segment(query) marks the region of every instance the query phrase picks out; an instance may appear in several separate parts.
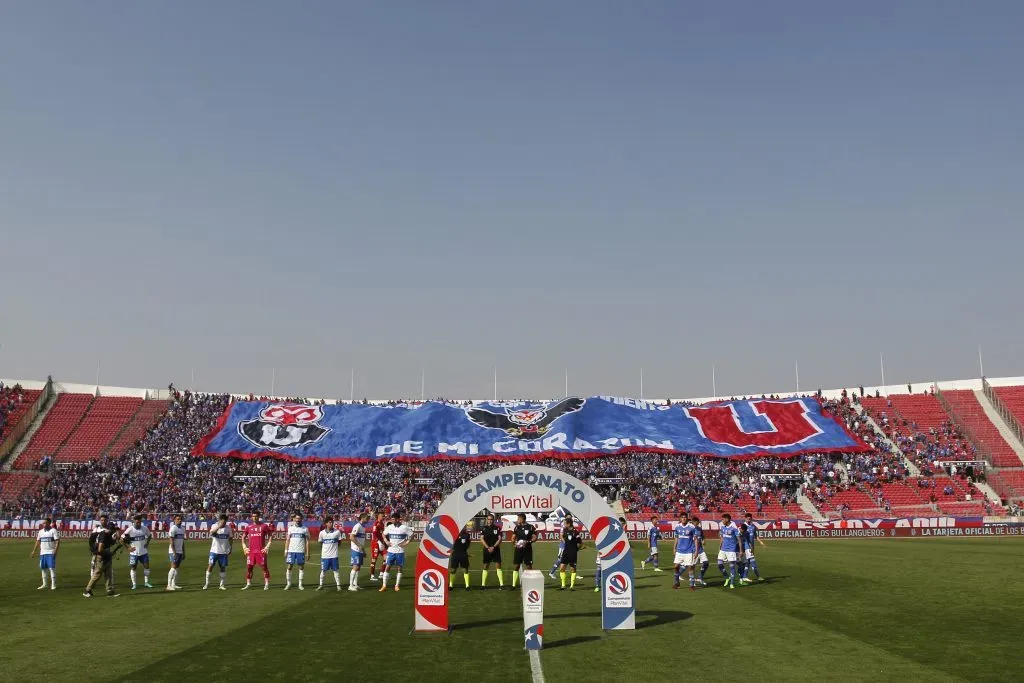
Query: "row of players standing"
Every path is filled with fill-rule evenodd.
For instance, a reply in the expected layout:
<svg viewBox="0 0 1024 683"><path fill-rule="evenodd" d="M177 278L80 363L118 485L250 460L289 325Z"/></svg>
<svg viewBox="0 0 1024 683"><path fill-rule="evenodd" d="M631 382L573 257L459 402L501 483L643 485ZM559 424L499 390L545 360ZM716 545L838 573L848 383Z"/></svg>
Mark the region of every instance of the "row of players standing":
<svg viewBox="0 0 1024 683"><path fill-rule="evenodd" d="M743 584L752 583L751 572L759 583L765 579L760 575L754 551L755 542L764 546L751 514L746 514L746 520L738 525L733 522L730 514L723 515L719 530L721 544L717 559L718 568L724 579L724 587L734 589L738 583ZM674 528L676 542L674 560L674 588L679 589L683 570L688 574L690 590L696 590L696 585L707 586L704 577L710 563L704 548L705 537L699 517L693 516L679 522ZM658 564L657 541L660 537L657 520L653 518L652 528L649 533L651 553L641 566L652 561L656 571L660 571Z"/></svg>

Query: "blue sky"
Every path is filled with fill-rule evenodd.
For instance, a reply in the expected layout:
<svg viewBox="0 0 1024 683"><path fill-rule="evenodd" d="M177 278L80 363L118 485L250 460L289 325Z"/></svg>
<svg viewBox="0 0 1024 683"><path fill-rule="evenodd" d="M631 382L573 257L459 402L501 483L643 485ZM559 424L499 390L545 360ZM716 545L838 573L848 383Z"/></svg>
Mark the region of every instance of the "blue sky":
<svg viewBox="0 0 1024 683"><path fill-rule="evenodd" d="M720 394L793 389L795 360L805 388L877 383L880 351L890 383L976 376L979 343L988 375L1024 375L1021 260L1024 171L1023 4L1018 2L698 3L674 2L467 2L91 2L5 3L0 11L0 291L0 375L92 382L99 362L103 384L187 387L194 367L197 389L267 392L274 367L278 393L347 397L354 366L359 396L418 396L423 367L428 395L489 396L494 365L503 397L561 395L567 367L571 393L637 395L642 366L647 397L708 395L715 364Z"/></svg>

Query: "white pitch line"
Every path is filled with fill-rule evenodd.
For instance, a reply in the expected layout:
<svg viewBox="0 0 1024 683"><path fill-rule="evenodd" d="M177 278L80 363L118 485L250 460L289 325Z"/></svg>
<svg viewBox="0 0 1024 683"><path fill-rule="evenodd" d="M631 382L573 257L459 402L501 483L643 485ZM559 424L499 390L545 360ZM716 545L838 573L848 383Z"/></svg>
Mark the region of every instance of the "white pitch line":
<svg viewBox="0 0 1024 683"><path fill-rule="evenodd" d="M540 658L538 650L530 650L529 653L532 678L533 683L546 683L541 665Z"/></svg>

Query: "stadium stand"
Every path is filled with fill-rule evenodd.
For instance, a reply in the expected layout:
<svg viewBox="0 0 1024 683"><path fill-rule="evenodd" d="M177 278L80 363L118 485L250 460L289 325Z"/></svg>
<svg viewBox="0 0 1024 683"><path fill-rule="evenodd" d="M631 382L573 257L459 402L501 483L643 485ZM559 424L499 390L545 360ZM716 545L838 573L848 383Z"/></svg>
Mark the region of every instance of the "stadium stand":
<svg viewBox="0 0 1024 683"><path fill-rule="evenodd" d="M959 428L953 423L937 398L932 395L894 395L887 398L864 397L860 403L891 440L920 468L944 461L969 460L976 458L974 448L964 438Z"/></svg>
<svg viewBox="0 0 1024 683"><path fill-rule="evenodd" d="M45 482L45 477L37 473L18 473L0 473L0 501L15 501L23 497L32 495L40 489Z"/></svg>
<svg viewBox="0 0 1024 683"><path fill-rule="evenodd" d="M1003 437L984 411L973 391L965 390L942 391L942 396L946 399L962 424L979 444L990 453L993 465L997 467L1019 467L1023 464L1016 453Z"/></svg>
<svg viewBox="0 0 1024 683"><path fill-rule="evenodd" d="M79 424L94 400L93 395L65 393L59 395L37 431L28 445L18 458L14 465L15 469L28 469L36 467L45 458L52 458Z"/></svg>
<svg viewBox="0 0 1024 683"><path fill-rule="evenodd" d="M53 456L54 463L65 463L84 462L96 458L110 446L111 442L124 428L143 404L142 398L120 397L96 397L80 422Z"/></svg>
<svg viewBox="0 0 1024 683"><path fill-rule="evenodd" d="M167 411L170 405L170 401L162 400L145 400L125 427L110 445L108 454L113 458L120 457L130 448L136 445Z"/></svg>
<svg viewBox="0 0 1024 683"><path fill-rule="evenodd" d="M1008 386L1004 387L997 387L993 389L995 393L1006 407L1019 423L1024 424L1024 386Z"/></svg>
<svg viewBox="0 0 1024 683"><path fill-rule="evenodd" d="M24 390L18 385L6 387L0 384L0 443L2 443L41 394L41 390Z"/></svg>

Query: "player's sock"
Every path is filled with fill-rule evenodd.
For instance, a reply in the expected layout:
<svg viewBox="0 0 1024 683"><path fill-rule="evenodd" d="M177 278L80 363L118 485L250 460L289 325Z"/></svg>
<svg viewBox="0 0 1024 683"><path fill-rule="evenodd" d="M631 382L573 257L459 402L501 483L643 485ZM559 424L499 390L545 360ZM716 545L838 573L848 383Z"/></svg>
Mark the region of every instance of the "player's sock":
<svg viewBox="0 0 1024 683"><path fill-rule="evenodd" d="M449 588L450 590L454 588L455 574L455 572L450 572L449 575Z"/></svg>
<svg viewBox="0 0 1024 683"><path fill-rule="evenodd" d="M55 588L56 584L56 570L52 568L49 571L50 575L50 578L51 588Z"/></svg>
<svg viewBox="0 0 1024 683"><path fill-rule="evenodd" d="M563 569L559 571L560 584L561 588L565 589L566 585L566 573Z"/></svg>
<svg viewBox="0 0 1024 683"><path fill-rule="evenodd" d="M703 562L701 566L700 575L701 580L703 580L706 572L709 566L709 562Z"/></svg>
<svg viewBox="0 0 1024 683"><path fill-rule="evenodd" d="M499 585L499 587L504 587L504 579L503 570L499 568L496 572Z"/></svg>
<svg viewBox="0 0 1024 683"><path fill-rule="evenodd" d="M174 577L175 571L173 567L168 570L167 588L173 588L174 584Z"/></svg>
<svg viewBox="0 0 1024 683"><path fill-rule="evenodd" d="M724 562L720 561L718 563L718 568L723 577L728 578L727 572L726 571Z"/></svg>
<svg viewBox="0 0 1024 683"><path fill-rule="evenodd" d="M677 586L679 585L681 577L681 567L677 565L674 570L674 580L673 584Z"/></svg>
<svg viewBox="0 0 1024 683"><path fill-rule="evenodd" d="M751 570L753 570L754 574L757 578L761 578L759 571L759 569L757 565L756 560L750 560L748 564Z"/></svg>
<svg viewBox="0 0 1024 683"><path fill-rule="evenodd" d="M304 577L304 569L300 568L298 572L298 583L300 587L303 585Z"/></svg>
<svg viewBox="0 0 1024 683"><path fill-rule="evenodd" d="M336 585L336 587L340 589L341 585L340 571L336 570L333 571Z"/></svg>
<svg viewBox="0 0 1024 683"><path fill-rule="evenodd" d="M691 587L694 587L696 584L696 579L695 574L691 569L689 572L689 582Z"/></svg>
<svg viewBox="0 0 1024 683"><path fill-rule="evenodd" d="M326 574L327 573L323 570L322 569L319 575L319 586L322 587L324 583L324 579Z"/></svg>
<svg viewBox="0 0 1024 683"><path fill-rule="evenodd" d="M470 577L468 572L464 572L463 576L464 580L464 584L467 589L471 588L470 587Z"/></svg>
<svg viewBox="0 0 1024 683"><path fill-rule="evenodd" d="M570 588L574 588L576 584L577 577L577 573L574 569L570 574Z"/></svg>
<svg viewBox="0 0 1024 683"><path fill-rule="evenodd" d="M483 569L485 570L482 570L481 583L481 587L486 587L489 572L487 569Z"/></svg>
<svg viewBox="0 0 1024 683"><path fill-rule="evenodd" d="M144 583L149 585L150 581L150 569L144 569Z"/></svg>
<svg viewBox="0 0 1024 683"><path fill-rule="evenodd" d="M382 588L386 588L388 580L388 572L389 571L385 570L381 572L380 576Z"/></svg>
<svg viewBox="0 0 1024 683"><path fill-rule="evenodd" d="M401 581L402 575L401 571L400 571L396 573L395 585L396 589L399 585Z"/></svg>
<svg viewBox="0 0 1024 683"><path fill-rule="evenodd" d="M730 578L733 583L735 583L736 579L736 567L735 563L730 563Z"/></svg>
<svg viewBox="0 0 1024 683"><path fill-rule="evenodd" d="M269 568L265 566L263 568L263 572L264 580L265 584L269 584L270 580L270 577Z"/></svg>
<svg viewBox="0 0 1024 683"><path fill-rule="evenodd" d="M226 572L221 571L219 575L220 583L220 585L224 586L226 579Z"/></svg>
<svg viewBox="0 0 1024 683"><path fill-rule="evenodd" d="M286 587L291 585L291 569L290 567L286 567Z"/></svg>
<svg viewBox="0 0 1024 683"><path fill-rule="evenodd" d="M130 569L130 578L133 588L137 586L136 574L136 570L134 569Z"/></svg>
<svg viewBox="0 0 1024 683"><path fill-rule="evenodd" d="M652 560L651 561L654 567L657 568L659 567L658 560L658 555L656 554L652 556Z"/></svg>
<svg viewBox="0 0 1024 683"><path fill-rule="evenodd" d="M595 588L599 588L601 580L601 568L597 567L595 570L595 574L594 581Z"/></svg>
<svg viewBox="0 0 1024 683"><path fill-rule="evenodd" d="M47 582L47 575L46 570L41 570L41 578L42 582L41 585L45 587Z"/></svg>
<svg viewBox="0 0 1024 683"><path fill-rule="evenodd" d="M207 570L205 573L205 586L208 586L209 584L210 579L211 575L211 571Z"/></svg>
<svg viewBox="0 0 1024 683"><path fill-rule="evenodd" d="M512 587L513 589L517 587L517 584L519 576L519 572L517 569L512 571Z"/></svg>

